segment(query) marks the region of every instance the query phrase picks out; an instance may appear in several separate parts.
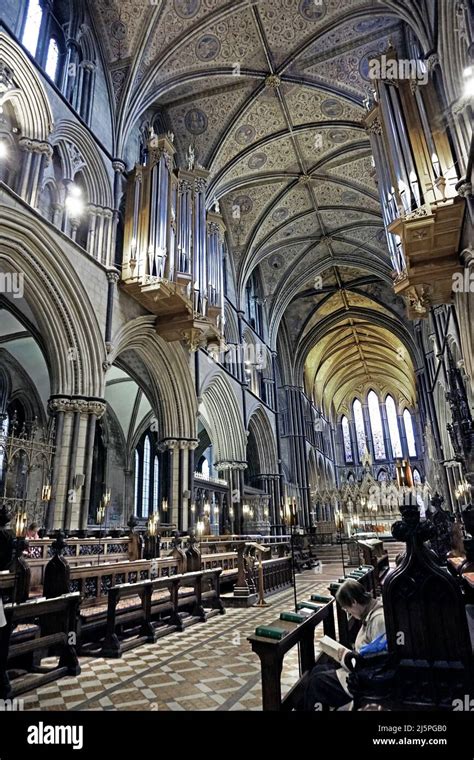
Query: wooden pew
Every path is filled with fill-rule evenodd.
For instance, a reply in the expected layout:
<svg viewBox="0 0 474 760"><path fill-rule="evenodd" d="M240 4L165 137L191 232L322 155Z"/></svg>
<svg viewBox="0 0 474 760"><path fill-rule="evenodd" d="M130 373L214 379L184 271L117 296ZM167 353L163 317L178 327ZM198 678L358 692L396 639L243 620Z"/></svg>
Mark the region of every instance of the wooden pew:
<svg viewBox="0 0 474 760"><path fill-rule="evenodd" d="M78 628L78 646L80 650L86 639L92 638L105 627L107 619L107 597L110 590L118 584L133 583L156 578L166 578L179 574L180 566L174 558L164 558L153 560L139 560L95 565L71 567L62 555L56 554L49 562L45 570L43 593L48 598L75 591L80 593L80 610Z"/></svg>
<svg viewBox="0 0 474 760"><path fill-rule="evenodd" d="M195 572L131 584L120 584L110 590L108 596L107 624L105 637L101 652L103 657L120 657L124 651L146 642L154 642L159 638L176 630L181 631L193 623L204 622L215 615L225 612L220 596L220 581L221 568L212 570ZM120 640L117 629L131 623L139 627L137 638ZM190 609L190 615L183 617L182 609ZM166 619L156 622L152 622L159 616Z"/></svg>
<svg viewBox="0 0 474 760"><path fill-rule="evenodd" d="M79 675L80 669L75 647L77 612L81 596L77 592L50 599L36 599L14 605L10 604L5 605L6 626L0 630L0 698L4 699L13 697L67 675ZM60 654L57 666L46 671L9 682L8 665L15 668L24 665L25 657L35 653L40 657L35 659L35 665L40 663L42 655L46 656L51 650ZM11 587L11 579L0 578L0 590L2 594ZM17 631L21 634L21 628L34 628L34 636L16 635Z"/></svg>
<svg viewBox="0 0 474 760"><path fill-rule="evenodd" d="M389 570L389 559L388 552L384 549L382 540L378 539L367 539L365 540L358 540L359 546L361 547L363 556L363 562L367 565L372 565L375 571L374 576L377 587L381 589L384 578Z"/></svg>
<svg viewBox="0 0 474 760"><path fill-rule="evenodd" d="M201 568L204 570L214 569L220 567L222 568L221 583L223 585L233 585L237 579L238 575L238 553L235 551L225 551L227 552L222 552L206 554L201 554Z"/></svg>
<svg viewBox="0 0 474 760"><path fill-rule="evenodd" d="M129 537L114 538L109 536L101 538L73 538L69 537L64 545L64 555L67 559L71 567L82 564L104 562L118 562L130 559L129 552ZM44 581L44 571L47 564L54 554L52 547L57 537L49 537L41 539L29 539L27 544L28 552L27 561L31 571L31 587L42 586Z"/></svg>
<svg viewBox="0 0 474 760"><path fill-rule="evenodd" d="M334 607L334 600L332 599L313 614L300 623L278 620L274 621L270 626L282 628L286 628L289 632L283 638L279 640L253 635L248 638L254 652L259 656L261 664L262 705L263 711L289 711L297 705L302 695L310 673L316 663L315 648L315 628L322 623L324 633L335 640ZM300 652L302 676L282 699L281 678L283 659L287 652L297 645L300 645Z"/></svg>
<svg viewBox="0 0 474 760"><path fill-rule="evenodd" d="M453 700L474 693L474 645L473 606L467 605L458 580L435 560L424 543L434 534L430 521L421 523L417 507L402 507L402 520L392 525L392 534L396 540L406 541L407 549L399 565L388 574L383 585L383 600L387 632L388 651L396 664L396 676L392 698L396 709L397 704L423 709L452 709Z"/></svg>

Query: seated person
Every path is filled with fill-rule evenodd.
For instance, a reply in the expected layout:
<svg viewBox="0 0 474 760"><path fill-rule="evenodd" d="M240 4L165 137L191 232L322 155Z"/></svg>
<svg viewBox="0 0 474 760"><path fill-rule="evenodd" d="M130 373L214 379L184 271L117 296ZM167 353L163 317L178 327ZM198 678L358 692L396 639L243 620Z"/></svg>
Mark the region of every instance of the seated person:
<svg viewBox="0 0 474 760"><path fill-rule="evenodd" d="M362 623L354 644L354 651L363 654L363 649L369 644L384 635L386 630L382 603L371 596L358 581L349 578L341 586L336 595L336 600L343 610ZM326 664L316 664L311 673L305 691L302 709L308 711L313 711L316 704L322 708L338 708L351 702L353 697L347 685L348 671L335 662ZM338 659L342 659L345 648L341 645Z"/></svg>
<svg viewBox="0 0 474 760"><path fill-rule="evenodd" d="M25 535L26 539L39 539L38 528L37 524L33 522L34 523L31 523L27 530Z"/></svg>

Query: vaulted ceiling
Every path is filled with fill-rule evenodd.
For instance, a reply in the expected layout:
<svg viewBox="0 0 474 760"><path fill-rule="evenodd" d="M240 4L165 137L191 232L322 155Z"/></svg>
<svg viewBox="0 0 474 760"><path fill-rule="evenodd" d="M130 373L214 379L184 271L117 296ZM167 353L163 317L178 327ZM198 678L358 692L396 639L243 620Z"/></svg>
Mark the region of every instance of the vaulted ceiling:
<svg viewBox="0 0 474 760"><path fill-rule="evenodd" d="M209 203L219 198L235 270L238 294L242 294L248 277L257 268L261 276L273 346L283 319L295 355L313 383L320 362L311 335L318 322L334 315L340 327L329 334L347 348L343 378L321 383L342 402L362 373L379 386L393 366L393 381L399 380L400 363L390 361L404 335L391 333L391 325L403 323L401 304L390 289L391 266L387 249L368 137L363 126L364 100L371 88L367 60L386 49L390 38L398 47L404 47L404 22L427 35L422 0L180 0L161 0L139 3L129 0L96 0L89 5L110 73L116 107L116 155L121 155L143 116L160 108L174 133L178 159L184 164L189 144L194 146L198 162L210 170ZM385 304L385 326L372 329L366 339L357 326L357 308L364 324L380 317L380 300ZM413 397L412 367L407 367L402 393ZM339 352L324 362L328 376L334 376Z"/></svg>

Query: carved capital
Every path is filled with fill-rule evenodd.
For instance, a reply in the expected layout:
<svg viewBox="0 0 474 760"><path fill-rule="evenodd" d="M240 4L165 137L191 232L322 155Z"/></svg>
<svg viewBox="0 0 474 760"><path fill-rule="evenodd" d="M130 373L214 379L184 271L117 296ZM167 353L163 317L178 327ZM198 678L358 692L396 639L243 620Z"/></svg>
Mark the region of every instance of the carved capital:
<svg viewBox="0 0 474 760"><path fill-rule="evenodd" d="M18 144L21 150L25 151L45 155L49 161L53 154L53 148L48 142L44 141L40 141L32 139L25 137L19 138Z"/></svg>
<svg viewBox="0 0 474 760"><path fill-rule="evenodd" d="M109 283L117 283L119 279L120 275L118 271L113 269L114 270L109 270L106 272L106 276Z"/></svg>
<svg viewBox="0 0 474 760"><path fill-rule="evenodd" d="M98 418L102 417L106 410L106 402L98 399L89 399L78 397L54 397L48 400L48 409L51 414L62 412L69 412L85 414L95 414Z"/></svg>
<svg viewBox="0 0 474 760"><path fill-rule="evenodd" d="M96 64L92 61L85 60L80 63L81 67L86 70L90 72L94 72L96 69Z"/></svg>
<svg viewBox="0 0 474 760"><path fill-rule="evenodd" d="M204 177L196 177L194 183L194 188L196 193L205 193L207 183Z"/></svg>
<svg viewBox="0 0 474 760"><path fill-rule="evenodd" d="M367 125L366 130L369 135L371 134L380 135L382 134L382 126L380 120L376 117Z"/></svg>
<svg viewBox="0 0 474 760"><path fill-rule="evenodd" d="M456 188L457 192L461 197L468 198L472 197L472 183L466 180L458 184Z"/></svg>
<svg viewBox="0 0 474 760"><path fill-rule="evenodd" d="M437 65L440 65L440 58L439 53L435 52L432 52L426 59L425 57L425 62L428 72L431 73Z"/></svg>
<svg viewBox="0 0 474 760"><path fill-rule="evenodd" d="M112 162L112 167L115 172L121 173L125 172L126 168L126 166L125 162L121 159L115 158Z"/></svg>

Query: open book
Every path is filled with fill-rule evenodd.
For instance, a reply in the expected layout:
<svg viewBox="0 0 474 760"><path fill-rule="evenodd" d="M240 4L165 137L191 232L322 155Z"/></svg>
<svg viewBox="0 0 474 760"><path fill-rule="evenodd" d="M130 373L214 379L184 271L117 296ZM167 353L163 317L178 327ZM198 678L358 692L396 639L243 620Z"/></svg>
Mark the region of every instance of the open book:
<svg viewBox="0 0 474 760"><path fill-rule="evenodd" d="M351 657L355 655L355 653L330 637L326 635L324 635L319 642L320 649L329 656L341 665L345 670L349 671L353 669L353 664L351 661Z"/></svg>

